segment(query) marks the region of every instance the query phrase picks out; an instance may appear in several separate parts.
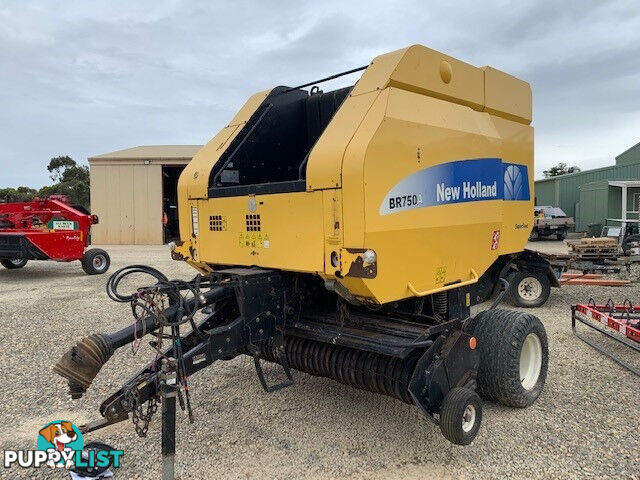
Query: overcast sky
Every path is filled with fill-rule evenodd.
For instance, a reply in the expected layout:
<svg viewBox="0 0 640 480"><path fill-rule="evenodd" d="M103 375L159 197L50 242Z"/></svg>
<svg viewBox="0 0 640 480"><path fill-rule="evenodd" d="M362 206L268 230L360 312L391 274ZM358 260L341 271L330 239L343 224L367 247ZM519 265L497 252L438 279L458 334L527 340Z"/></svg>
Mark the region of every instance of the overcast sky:
<svg viewBox="0 0 640 480"><path fill-rule="evenodd" d="M0 0L0 187L24 185L36 187L49 183L46 166L50 157L67 154L83 164L92 155L144 144L204 144L228 121L251 93L277 85L295 85L367 63L377 55L418 42L478 66L491 65L532 83L536 137L536 178L548 167L562 161L585 169L611 164L616 155L640 140L640 1L618 1L443 1L369 1L360 2L167 0L139 1L54 1Z"/></svg>

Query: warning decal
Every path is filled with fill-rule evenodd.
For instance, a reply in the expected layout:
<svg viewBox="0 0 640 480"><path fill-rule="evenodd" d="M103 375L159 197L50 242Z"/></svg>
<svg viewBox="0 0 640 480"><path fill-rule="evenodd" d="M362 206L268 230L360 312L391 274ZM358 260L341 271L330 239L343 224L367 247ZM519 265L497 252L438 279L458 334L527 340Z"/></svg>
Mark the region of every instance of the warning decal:
<svg viewBox="0 0 640 480"><path fill-rule="evenodd" d="M267 249L270 248L270 242L268 234L259 232L241 232L239 235L239 247L244 248L263 248Z"/></svg>

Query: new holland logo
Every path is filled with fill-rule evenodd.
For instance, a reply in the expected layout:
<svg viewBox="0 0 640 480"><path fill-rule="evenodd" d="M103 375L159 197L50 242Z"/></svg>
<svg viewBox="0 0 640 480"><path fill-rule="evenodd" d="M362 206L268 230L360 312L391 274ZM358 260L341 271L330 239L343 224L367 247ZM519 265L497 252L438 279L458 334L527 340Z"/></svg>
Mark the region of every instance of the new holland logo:
<svg viewBox="0 0 640 480"><path fill-rule="evenodd" d="M501 158L481 158L477 159L462 160L435 165L412 174L398 182L385 196L379 208L380 215L386 215L417 208L459 203L496 200L515 201L528 201L530 198L527 166L503 162Z"/></svg>
<svg viewBox="0 0 640 480"><path fill-rule="evenodd" d="M505 169L504 178L504 200L520 200L523 192L523 175L519 166L511 164Z"/></svg>

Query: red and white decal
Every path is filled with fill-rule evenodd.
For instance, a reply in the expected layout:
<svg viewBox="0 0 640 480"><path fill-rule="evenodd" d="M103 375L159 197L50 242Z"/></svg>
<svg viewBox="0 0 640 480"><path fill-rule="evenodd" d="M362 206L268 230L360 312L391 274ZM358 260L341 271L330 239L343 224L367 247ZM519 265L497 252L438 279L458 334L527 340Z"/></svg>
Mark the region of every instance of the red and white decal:
<svg viewBox="0 0 640 480"><path fill-rule="evenodd" d="M500 234L500 230L494 230L492 236L491 246L491 250L497 250L499 245Z"/></svg>

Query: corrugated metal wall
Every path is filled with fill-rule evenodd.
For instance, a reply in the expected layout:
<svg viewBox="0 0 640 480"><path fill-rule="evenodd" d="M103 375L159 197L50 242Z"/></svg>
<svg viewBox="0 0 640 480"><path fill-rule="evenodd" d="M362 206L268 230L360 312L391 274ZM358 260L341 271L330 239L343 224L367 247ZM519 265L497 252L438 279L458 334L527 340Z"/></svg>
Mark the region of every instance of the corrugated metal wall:
<svg viewBox="0 0 640 480"><path fill-rule="evenodd" d="M562 176L549 180L540 180L535 183L535 195L538 205L551 205L558 206L570 216L576 216L575 207L580 200L580 188L584 185L590 183L609 180L640 180L640 163L624 165L616 165ZM591 217L584 205L580 206L580 216L586 219ZM576 218L576 223L580 225L596 222ZM602 220L609 215L606 210L602 216ZM557 194L559 202L555 202Z"/></svg>
<svg viewBox="0 0 640 480"><path fill-rule="evenodd" d="M158 164L147 165L141 164L98 164L90 163L91 206L92 213L98 215L100 223L92 227L92 244L139 244L146 245L163 243L162 218L162 165Z"/></svg>
<svg viewBox="0 0 640 480"><path fill-rule="evenodd" d="M534 189L535 203L537 205L547 205L556 206L556 186L557 180L553 180L539 181L535 182L535 191Z"/></svg>
<svg viewBox="0 0 640 480"><path fill-rule="evenodd" d="M621 154L616 157L616 165L625 165L633 163L640 163L640 143L638 143Z"/></svg>
<svg viewBox="0 0 640 480"><path fill-rule="evenodd" d="M603 221L608 215L608 210L609 188L607 180L604 181L594 182L583 185L580 189L579 196L579 213L576 217L576 231L589 231L589 225L594 224L598 224L602 225Z"/></svg>

